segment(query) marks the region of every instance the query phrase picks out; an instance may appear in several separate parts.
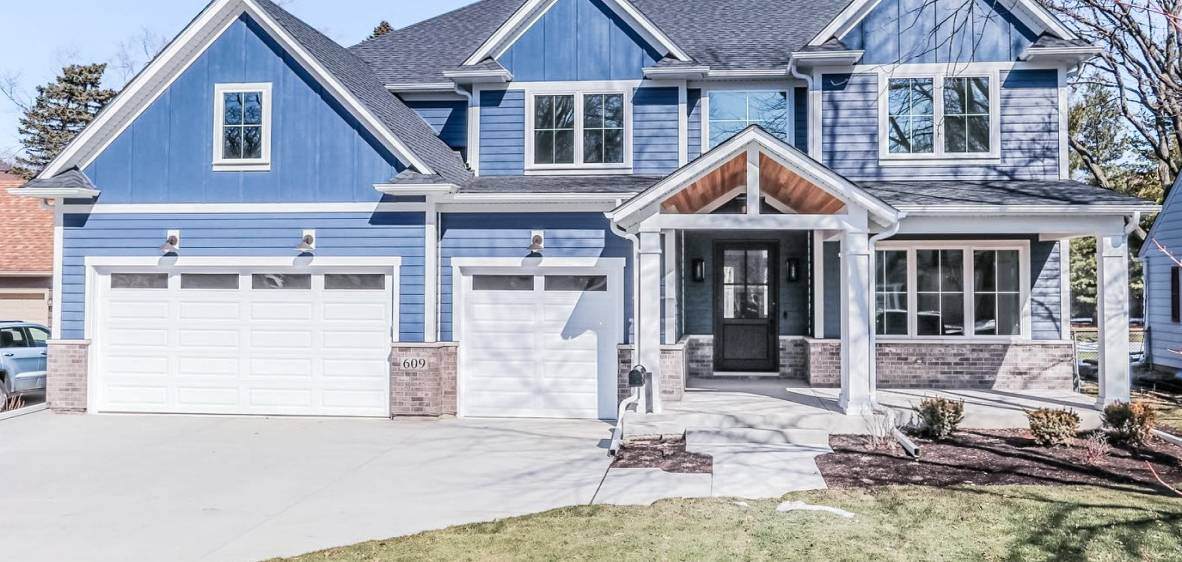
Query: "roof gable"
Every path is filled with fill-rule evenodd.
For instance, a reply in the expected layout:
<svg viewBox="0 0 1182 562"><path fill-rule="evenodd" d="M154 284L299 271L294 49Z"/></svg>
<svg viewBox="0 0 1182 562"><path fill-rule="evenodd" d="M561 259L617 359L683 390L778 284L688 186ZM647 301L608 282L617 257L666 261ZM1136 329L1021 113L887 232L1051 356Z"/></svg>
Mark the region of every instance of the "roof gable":
<svg viewBox="0 0 1182 562"><path fill-rule="evenodd" d="M576 21L582 10L571 0L527 0L482 43L464 60L463 65L476 65L488 58L499 59L520 40L535 31L539 22L545 26L547 21L556 26L567 20ZM594 9L609 12L634 35L649 46L654 54L654 62L666 54L683 61L691 60L690 56L636 7L629 0L579 0L583 3L592 3ZM588 18L593 18L594 12L586 11ZM577 28L566 31L579 33Z"/></svg>
<svg viewBox="0 0 1182 562"><path fill-rule="evenodd" d="M242 15L247 15L297 63L352 115L401 162L423 173L445 175L462 182L468 175L462 160L443 144L425 122L372 79L371 72L365 63L268 0L214 0L157 56L40 175L47 179L69 168L87 165L158 98L164 91Z"/></svg>

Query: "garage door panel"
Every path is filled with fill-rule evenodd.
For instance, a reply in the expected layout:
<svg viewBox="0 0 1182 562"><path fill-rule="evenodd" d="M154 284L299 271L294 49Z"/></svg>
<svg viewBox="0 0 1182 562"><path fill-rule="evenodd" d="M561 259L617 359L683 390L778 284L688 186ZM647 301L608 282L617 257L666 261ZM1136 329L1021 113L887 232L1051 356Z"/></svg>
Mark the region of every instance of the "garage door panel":
<svg viewBox="0 0 1182 562"><path fill-rule="evenodd" d="M220 388L202 387L186 387L182 386L177 388L177 404L191 406L203 406L226 407L237 405L240 400L240 389L236 386L229 386Z"/></svg>
<svg viewBox="0 0 1182 562"><path fill-rule="evenodd" d="M525 324L534 322L536 312L531 300L519 303L473 303L468 306L465 319L475 323L485 322L496 323L507 321Z"/></svg>
<svg viewBox="0 0 1182 562"><path fill-rule="evenodd" d="M182 286L177 282L185 275L172 275L168 289L103 289L109 299L100 297L98 362L101 380L97 408L104 411L236 414L386 416L389 411L389 359L392 324L396 309L393 284L387 274L384 290L324 290L323 274L313 273L310 289L255 289L247 282L238 290L219 290Z"/></svg>

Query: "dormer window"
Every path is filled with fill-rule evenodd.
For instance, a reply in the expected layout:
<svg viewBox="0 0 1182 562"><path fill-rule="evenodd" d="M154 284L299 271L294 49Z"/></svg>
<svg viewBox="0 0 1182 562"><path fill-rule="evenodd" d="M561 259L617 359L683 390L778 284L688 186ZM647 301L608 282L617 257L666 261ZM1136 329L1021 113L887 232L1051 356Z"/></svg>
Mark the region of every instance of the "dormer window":
<svg viewBox="0 0 1182 562"><path fill-rule="evenodd" d="M628 135L628 110L625 93L619 92L593 92L553 93L539 92L530 96L528 108L529 126L527 153L528 170L533 172L560 171L566 169L611 169L626 170L629 164Z"/></svg>
<svg viewBox="0 0 1182 562"><path fill-rule="evenodd" d="M934 161L997 159L1000 146L997 72L988 72L981 75L948 75L943 72L907 75L907 69L892 69L881 74L886 95L880 96L880 158L883 162L902 161L912 164Z"/></svg>
<svg viewBox="0 0 1182 562"><path fill-rule="evenodd" d="M213 144L213 166L216 171L266 171L270 169L271 105L271 84L219 84L215 87L214 106L215 126Z"/></svg>

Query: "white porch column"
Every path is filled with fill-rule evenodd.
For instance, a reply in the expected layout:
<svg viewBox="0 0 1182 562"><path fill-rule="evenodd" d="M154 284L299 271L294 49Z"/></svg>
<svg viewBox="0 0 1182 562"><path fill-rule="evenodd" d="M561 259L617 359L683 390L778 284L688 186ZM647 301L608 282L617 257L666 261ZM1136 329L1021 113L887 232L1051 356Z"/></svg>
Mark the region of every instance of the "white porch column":
<svg viewBox="0 0 1182 562"><path fill-rule="evenodd" d="M1117 234L1097 234L1097 309L1099 372L1099 397L1098 406L1102 407L1116 401L1130 401L1129 342L1128 261L1127 236L1123 231Z"/></svg>
<svg viewBox="0 0 1182 562"><path fill-rule="evenodd" d="M639 299L639 317L637 321L637 355L639 364L644 366L651 374L651 384L647 391L650 396L650 413L660 413L662 408L660 396L661 297L661 280L663 272L663 258L661 234L656 231L642 231L639 235L640 246L639 267L639 286L635 291L635 298Z"/></svg>
<svg viewBox="0 0 1182 562"><path fill-rule="evenodd" d="M674 344L678 342L679 320L678 308L679 294L679 276L677 259L678 253L676 231L667 230L662 232L664 248L663 253L664 269L663 273L664 283L664 297L663 301L664 317L664 329L663 344Z"/></svg>
<svg viewBox="0 0 1182 562"><path fill-rule="evenodd" d="M436 342L438 338L439 269L439 239L438 216L435 197L428 195L426 199L424 235L424 342L431 343Z"/></svg>
<svg viewBox="0 0 1182 562"><path fill-rule="evenodd" d="M869 291L870 270L869 263L869 237L866 227L866 215L863 209L859 220L855 221L855 209L850 209L852 227L844 233L841 243L841 388L838 404L847 415L860 415L872 412L873 397L870 384L872 352L870 348Z"/></svg>

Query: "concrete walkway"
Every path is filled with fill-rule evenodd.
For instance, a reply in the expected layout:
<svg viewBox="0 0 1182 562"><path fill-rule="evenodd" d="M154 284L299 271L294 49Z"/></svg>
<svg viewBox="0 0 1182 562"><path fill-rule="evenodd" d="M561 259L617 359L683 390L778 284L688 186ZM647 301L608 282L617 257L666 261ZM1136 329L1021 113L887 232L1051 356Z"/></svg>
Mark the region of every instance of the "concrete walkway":
<svg viewBox="0 0 1182 562"><path fill-rule="evenodd" d="M606 449L611 425L593 421L529 420L449 420L437 421L161 416L68 416L42 412L0 422L0 507L4 515L0 557L9 560L257 560L449 526L590 503L610 462Z"/></svg>

